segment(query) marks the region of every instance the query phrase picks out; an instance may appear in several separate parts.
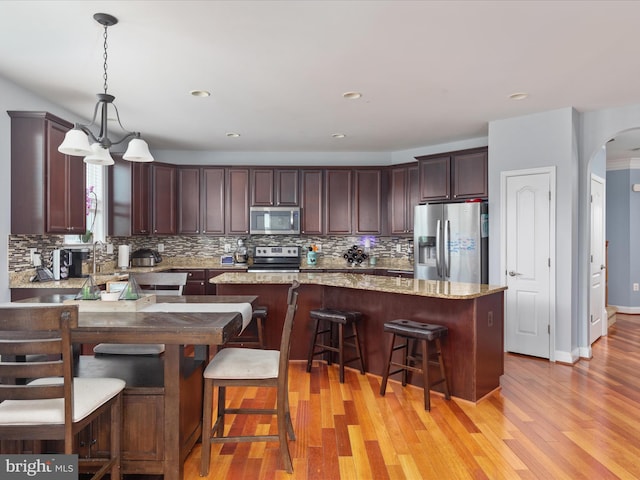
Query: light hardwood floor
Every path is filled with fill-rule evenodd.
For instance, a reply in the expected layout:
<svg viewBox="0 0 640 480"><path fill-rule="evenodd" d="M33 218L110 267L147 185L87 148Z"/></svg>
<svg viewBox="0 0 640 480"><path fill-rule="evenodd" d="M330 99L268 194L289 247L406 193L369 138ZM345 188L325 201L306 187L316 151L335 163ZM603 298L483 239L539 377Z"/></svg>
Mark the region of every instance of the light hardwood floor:
<svg viewBox="0 0 640 480"><path fill-rule="evenodd" d="M595 343L593 359L570 366L512 354L506 355L502 389L475 405L457 400L448 401L433 393L431 413L423 411L422 390L390 381L385 398L379 395L380 377L347 370L344 384L339 384L336 365L328 368L323 362L315 362L311 374L306 373L304 363L292 362L290 372L290 397L296 440L290 443L295 472L290 476L283 471L276 443L213 445L210 479L436 479L640 479L640 316L618 314L616 323L609 334ZM239 403L242 394L248 398L244 402L258 404L274 402L274 395L266 390L247 389L243 392L228 391L228 400ZM237 431L269 430L276 427L270 417L262 417L257 421L237 418L230 427ZM200 447L198 443L185 463L185 480L199 480Z"/></svg>

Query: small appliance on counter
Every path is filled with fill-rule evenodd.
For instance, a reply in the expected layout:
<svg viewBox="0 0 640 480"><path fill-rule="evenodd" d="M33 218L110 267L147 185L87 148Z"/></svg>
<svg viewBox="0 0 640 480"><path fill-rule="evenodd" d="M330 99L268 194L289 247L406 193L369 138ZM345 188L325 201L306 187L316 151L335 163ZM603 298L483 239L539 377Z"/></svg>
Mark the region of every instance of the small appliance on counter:
<svg viewBox="0 0 640 480"><path fill-rule="evenodd" d="M68 266L68 278L81 278L88 277L88 274L83 274L83 261L89 258L90 253L88 248L83 248L79 249L73 249L69 250L71 260Z"/></svg>
<svg viewBox="0 0 640 480"><path fill-rule="evenodd" d="M146 248L144 249L139 249L133 252L131 256L131 263L132 267L151 267L155 266L162 261L162 257L160 255L158 251Z"/></svg>
<svg viewBox="0 0 640 480"><path fill-rule="evenodd" d="M248 258L248 252L243 239L237 239L237 247L234 254L234 263L237 265L243 265L247 264Z"/></svg>
<svg viewBox="0 0 640 480"><path fill-rule="evenodd" d="M69 271L72 264L72 255L70 250L64 249L54 249L51 254L51 269L53 276L53 280L63 280L69 278Z"/></svg>

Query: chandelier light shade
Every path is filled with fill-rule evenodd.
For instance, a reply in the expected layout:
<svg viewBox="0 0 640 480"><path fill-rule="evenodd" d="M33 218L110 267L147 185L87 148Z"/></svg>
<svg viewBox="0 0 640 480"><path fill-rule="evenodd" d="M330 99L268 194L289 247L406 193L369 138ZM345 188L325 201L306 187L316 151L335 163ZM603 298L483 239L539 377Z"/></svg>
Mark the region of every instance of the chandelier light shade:
<svg viewBox="0 0 640 480"><path fill-rule="evenodd" d="M126 160L136 162L150 162L154 160L149 150L148 144L140 138L140 133L126 130L121 123L118 110L114 103L115 97L107 93L107 28L118 23L118 19L106 13L97 13L92 17L104 27L104 62L103 67L104 93L97 93L98 101L95 106L92 120L88 125L76 123L73 129L67 132L63 141L57 149L61 153L74 156L85 156L84 162L101 165L113 165L114 161L110 154L110 149L113 145L117 145L129 140L128 148L122 157ZM120 139L109 138L108 125L108 109L112 107L118 124L124 133ZM97 135L92 132L91 127L96 127L100 130ZM99 120L99 125L95 122L100 111Z"/></svg>

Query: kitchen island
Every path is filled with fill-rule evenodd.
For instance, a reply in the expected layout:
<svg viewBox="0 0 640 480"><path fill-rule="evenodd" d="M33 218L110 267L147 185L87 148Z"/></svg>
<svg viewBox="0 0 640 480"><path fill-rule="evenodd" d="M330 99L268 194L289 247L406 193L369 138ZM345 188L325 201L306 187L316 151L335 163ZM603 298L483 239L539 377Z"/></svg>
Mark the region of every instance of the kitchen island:
<svg viewBox="0 0 640 480"><path fill-rule="evenodd" d="M389 338L383 331L384 322L399 318L443 325L450 329L443 343L443 354L452 395L461 399L476 402L500 387L500 377L503 373L504 299L505 286L498 286L386 277L362 274L340 273L225 273L209 280L217 286L218 295L258 295L261 303L269 307L269 317L266 323L266 342L268 348L277 348L284 315L287 288L294 279L300 282L298 308L293 332L291 360L306 360L312 333L309 310L327 307L363 312L363 319L359 327L366 370L377 375L382 375ZM410 375L410 383L421 386L421 379Z"/></svg>

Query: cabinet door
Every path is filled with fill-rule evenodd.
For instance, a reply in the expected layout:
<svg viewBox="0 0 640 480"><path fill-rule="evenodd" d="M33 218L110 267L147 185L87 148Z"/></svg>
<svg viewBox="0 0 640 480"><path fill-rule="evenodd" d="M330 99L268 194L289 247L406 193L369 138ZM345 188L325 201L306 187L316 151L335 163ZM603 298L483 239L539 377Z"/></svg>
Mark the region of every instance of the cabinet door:
<svg viewBox="0 0 640 480"><path fill-rule="evenodd" d="M486 150L478 152L454 155L452 158L452 187L454 199L479 198L488 198L488 154Z"/></svg>
<svg viewBox="0 0 640 480"><path fill-rule="evenodd" d="M275 172L275 202L276 206L299 206L299 201L298 189L299 181L299 171L296 169L277 169Z"/></svg>
<svg viewBox="0 0 640 480"><path fill-rule="evenodd" d="M419 158L421 201L433 201L448 200L451 198L450 185L450 156L444 156L435 158L421 159Z"/></svg>
<svg viewBox="0 0 640 480"><path fill-rule="evenodd" d="M183 234L195 234L200 233L200 168L178 168L178 233Z"/></svg>
<svg viewBox="0 0 640 480"><path fill-rule="evenodd" d="M204 206L202 215L203 219L202 233L214 235L219 235L224 234L225 228L224 222L225 216L225 172L223 168L203 168L202 173L202 192L201 201Z"/></svg>
<svg viewBox="0 0 640 480"><path fill-rule="evenodd" d="M132 162L126 162L130 163L131 173L130 185L131 191L131 212L130 210L131 233L135 235L147 235L151 233L151 210L152 206L150 196L150 165L146 163Z"/></svg>
<svg viewBox="0 0 640 480"><path fill-rule="evenodd" d="M323 170L309 170L303 169L301 172L301 233L306 234L323 234L323 203L322 199L323 191Z"/></svg>
<svg viewBox="0 0 640 480"><path fill-rule="evenodd" d="M251 169L251 206L274 206L274 169Z"/></svg>
<svg viewBox="0 0 640 480"><path fill-rule="evenodd" d="M351 234L352 230L352 170L327 169L326 172L325 196L326 212L326 234Z"/></svg>
<svg viewBox="0 0 640 480"><path fill-rule="evenodd" d="M390 193L389 197L390 209L390 233L399 235L407 233L407 182L408 171L406 167L392 168L390 172Z"/></svg>
<svg viewBox="0 0 640 480"><path fill-rule="evenodd" d="M63 140L68 128L50 121L47 121L47 139L45 164L47 200L45 205L46 213L46 233L80 234L85 232L86 226L85 197L85 168L82 159L62 154L57 149Z"/></svg>
<svg viewBox="0 0 640 480"><path fill-rule="evenodd" d="M225 216L226 229L226 233L231 234L249 234L249 169L243 168L230 168L227 172L227 196Z"/></svg>
<svg viewBox="0 0 640 480"><path fill-rule="evenodd" d="M407 198L406 225L408 233L413 233L414 227L414 214L415 206L419 204L420 200L419 168L417 165L407 168Z"/></svg>
<svg viewBox="0 0 640 480"><path fill-rule="evenodd" d="M382 171L378 169L357 169L355 172L355 212L354 218L355 228L355 233L360 234L382 234Z"/></svg>
<svg viewBox="0 0 640 480"><path fill-rule="evenodd" d="M153 220L153 234L168 235L175 234L177 222L176 216L177 188L177 168L173 166L157 164L152 166L153 190L153 206L152 210Z"/></svg>
<svg viewBox="0 0 640 480"><path fill-rule="evenodd" d="M186 284L183 289L183 295L206 295L205 273L205 269L175 269L171 271L180 272L187 272L187 280Z"/></svg>

